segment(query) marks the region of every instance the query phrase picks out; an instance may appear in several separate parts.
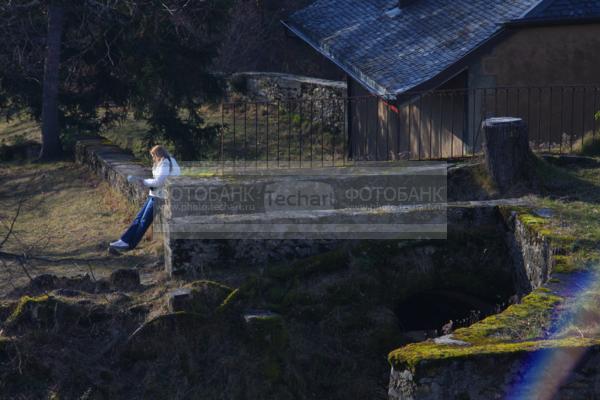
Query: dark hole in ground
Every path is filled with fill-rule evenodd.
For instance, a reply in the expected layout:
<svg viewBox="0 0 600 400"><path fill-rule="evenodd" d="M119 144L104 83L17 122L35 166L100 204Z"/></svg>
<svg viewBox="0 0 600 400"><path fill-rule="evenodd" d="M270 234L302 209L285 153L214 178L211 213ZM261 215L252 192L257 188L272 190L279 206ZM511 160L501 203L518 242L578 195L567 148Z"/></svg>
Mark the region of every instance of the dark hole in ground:
<svg viewBox="0 0 600 400"><path fill-rule="evenodd" d="M448 323L452 320L452 329L463 326L467 326L486 316L490 315L498 311L501 305L492 303L488 300L462 292L449 290L430 290L418 293L407 298L398 305L395 311L400 323L401 329L405 332L423 332L424 337L431 337L449 333L442 330L443 326L450 327Z"/></svg>

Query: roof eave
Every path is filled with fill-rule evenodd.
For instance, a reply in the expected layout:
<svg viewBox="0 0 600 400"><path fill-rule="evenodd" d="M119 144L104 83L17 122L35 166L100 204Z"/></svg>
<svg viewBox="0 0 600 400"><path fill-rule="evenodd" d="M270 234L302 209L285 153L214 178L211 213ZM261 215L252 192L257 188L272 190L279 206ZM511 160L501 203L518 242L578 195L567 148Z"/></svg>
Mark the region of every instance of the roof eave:
<svg viewBox="0 0 600 400"><path fill-rule="evenodd" d="M286 27L291 32L309 45L315 50L335 64L353 79L359 82L370 92L389 100L392 100L396 98L396 94L387 90L385 88L367 81L358 73L342 63L332 54L328 52L306 35L300 30L284 20L280 20L280 23Z"/></svg>
<svg viewBox="0 0 600 400"><path fill-rule="evenodd" d="M396 96L410 95L412 93L423 92L433 90L442 85L466 69L472 61L488 50L488 49L507 37L511 33L509 28L502 25L500 29L460 58L440 72L434 76L422 82L407 89L402 89L395 91Z"/></svg>
<svg viewBox="0 0 600 400"><path fill-rule="evenodd" d="M600 17L595 16L593 17L574 17L546 18L529 18L507 21L503 26L510 27L524 27L547 26L566 25L570 25L589 24L600 23Z"/></svg>

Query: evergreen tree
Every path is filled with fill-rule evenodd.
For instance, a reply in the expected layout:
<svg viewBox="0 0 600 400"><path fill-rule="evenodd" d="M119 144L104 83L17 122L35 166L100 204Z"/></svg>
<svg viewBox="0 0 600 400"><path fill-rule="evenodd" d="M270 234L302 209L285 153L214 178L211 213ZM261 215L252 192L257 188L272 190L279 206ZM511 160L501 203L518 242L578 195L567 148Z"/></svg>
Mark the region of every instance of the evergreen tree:
<svg viewBox="0 0 600 400"><path fill-rule="evenodd" d="M208 72L216 52L220 31L226 22L230 5L230 0L189 1L125 0L12 0L0 6L0 33L4 39L0 44L0 104L8 115L24 111L42 122L42 158L55 158L60 150L59 133L93 131L121 120L131 113L150 122L149 142L166 141L172 143L183 158L193 158L204 144L214 137L218 127L207 127L198 111L203 102L216 100L221 93L221 79Z"/></svg>

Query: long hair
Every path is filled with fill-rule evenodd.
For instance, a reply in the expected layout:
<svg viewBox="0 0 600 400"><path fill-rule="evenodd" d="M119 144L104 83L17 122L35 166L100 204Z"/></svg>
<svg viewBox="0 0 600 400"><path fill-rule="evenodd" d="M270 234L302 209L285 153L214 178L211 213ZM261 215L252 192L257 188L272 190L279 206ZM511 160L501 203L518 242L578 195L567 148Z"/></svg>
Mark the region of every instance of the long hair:
<svg viewBox="0 0 600 400"><path fill-rule="evenodd" d="M155 166L161 161L166 158L169 162L170 168L171 171L172 169L172 164L171 157L169 153L163 146L159 145L155 145L155 146L151 148L150 153L153 157L153 166Z"/></svg>

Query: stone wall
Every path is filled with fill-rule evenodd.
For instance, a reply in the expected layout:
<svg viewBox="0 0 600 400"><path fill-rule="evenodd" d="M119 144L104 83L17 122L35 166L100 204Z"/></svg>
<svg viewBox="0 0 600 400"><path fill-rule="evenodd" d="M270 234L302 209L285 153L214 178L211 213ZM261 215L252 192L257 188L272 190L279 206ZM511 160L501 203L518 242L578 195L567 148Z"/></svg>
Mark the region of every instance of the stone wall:
<svg viewBox="0 0 600 400"><path fill-rule="evenodd" d="M567 346L545 349L529 352L513 352L502 354L481 354L458 358L433 361L423 368L419 368L418 372L408 370L398 371L391 369L389 400L488 399L596 399L600 385L600 375L595 372L600 361L600 346L596 345L587 348L587 354L581 357L586 351L581 348ZM532 368L536 368L536 374L531 374ZM564 377L565 381L560 381L559 377ZM562 360L557 363L550 360Z"/></svg>
<svg viewBox="0 0 600 400"><path fill-rule="evenodd" d="M267 101L303 100L320 99L343 99L346 95L346 83L342 81L334 81L280 73L256 72L245 72L232 75L229 79L230 90L239 90L246 96L252 99Z"/></svg>
<svg viewBox="0 0 600 400"><path fill-rule="evenodd" d="M507 236L507 240L511 249L512 257L514 263L516 276L516 286L519 294L527 293L541 286L549 280L553 265L554 260L553 255L553 249L549 240L519 219L516 212L511 212L504 218L509 229Z"/></svg>
<svg viewBox="0 0 600 400"><path fill-rule="evenodd" d="M134 156L103 138L97 137L98 138L82 139L76 143L75 152L76 162L88 167L91 171L105 180L115 189L121 193L134 204L140 206L147 199L148 189L141 184L132 184L127 181L127 175L147 177L151 177L151 172L150 168L144 166Z"/></svg>
<svg viewBox="0 0 600 400"><path fill-rule="evenodd" d="M357 212L341 209L320 215L316 213L290 213L285 216L268 214L258 217L253 214L231 215L188 215L184 216L172 211L171 196L168 196L164 209L163 236L164 240L166 272L171 276L175 275L206 279L231 279L233 274L241 278L245 275L273 263L288 262L323 253L349 243L349 239L332 239L330 234L326 239L302 239L292 238L270 239L252 239L252 234L248 234L248 239L218 239L211 237L210 233L201 228L204 223L217 225L231 223L234 219L236 223L255 222L255 218L262 218L261 223L282 225L300 223L345 223L373 224L394 222L400 224L413 223L418 219L422 224L431 223L448 224L448 231L472 227L497 226L499 222L496 203L492 202L474 202L470 204L457 204L449 208L447 214L441 219L438 211L429 213L425 210L399 211L392 209L373 212ZM166 190L170 191L177 187L177 182L172 181ZM183 178L181 185L189 185L189 178ZM417 234L408 232L406 238L415 238ZM423 238L431 237L442 238L431 234L423 234Z"/></svg>
<svg viewBox="0 0 600 400"><path fill-rule="evenodd" d="M253 102L251 101L269 102L273 103L273 108L277 103L283 110L301 116L307 122L312 109L313 123L323 122L328 125L332 125L339 130L343 129L346 103L343 99L347 97L347 84L342 81L333 81L288 74L259 72L246 72L232 75L229 79L229 93L243 96L242 101Z"/></svg>
<svg viewBox="0 0 600 400"><path fill-rule="evenodd" d="M525 378L531 367L530 360L541 359L544 353L562 354L568 358L572 352L574 358L580 350L560 346L555 349L541 350L528 352L518 351L509 352L505 354L484 352L465 357L451 359L433 360L414 370L397 370L392 366L390 375L389 392L389 400L431 400L443 398L483 399L506 398L512 388L518 388L519 394L514 398L538 398L530 396L536 391L535 381L529 382ZM547 283L553 268L553 250L550 240L519 218L518 213L501 206L500 216L506 228L506 241L511 253L514 268L515 288L519 297ZM544 366L543 374L557 374L561 376L569 376L556 398L592 398L600 382L598 375L581 372L593 368L599 357L598 346L593 346L590 357L584 358L574 373L570 374L572 365L567 363L561 368L565 371L556 371L557 367L552 365ZM589 388L580 392L578 388ZM541 396L540 398L555 398Z"/></svg>

